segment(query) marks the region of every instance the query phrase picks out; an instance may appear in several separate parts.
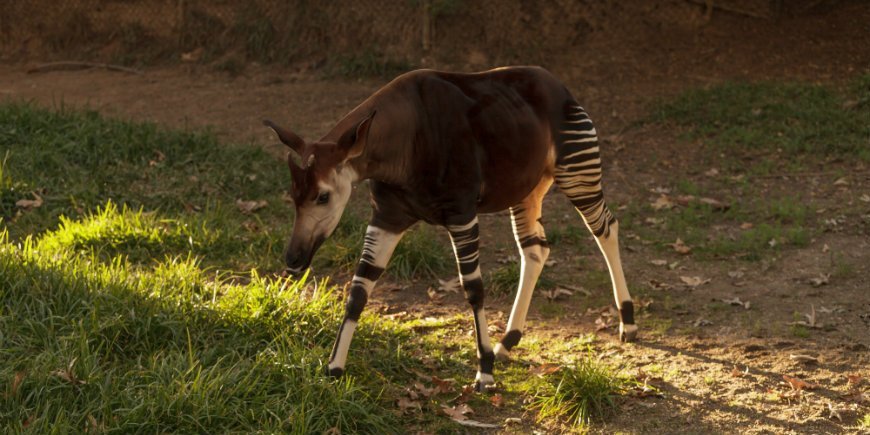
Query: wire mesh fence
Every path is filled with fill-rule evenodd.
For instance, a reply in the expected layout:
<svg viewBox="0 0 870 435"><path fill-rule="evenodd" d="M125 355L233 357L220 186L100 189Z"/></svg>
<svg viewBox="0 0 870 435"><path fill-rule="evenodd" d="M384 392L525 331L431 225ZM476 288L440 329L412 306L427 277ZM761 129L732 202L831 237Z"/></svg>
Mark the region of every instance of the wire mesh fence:
<svg viewBox="0 0 870 435"><path fill-rule="evenodd" d="M667 28L703 25L715 8L771 19L782 11L781 0L660 0L652 2L637 0L338 0L326 2L313 0L95 0L32 0L0 2L0 53L7 57L78 58L125 63L150 63L172 59L205 62L254 62L290 64L305 61L315 65L328 63L348 73L366 73L413 64L424 64L436 57L440 62L488 63L533 62L542 57L577 48L591 32L617 32L630 25L652 25ZM819 0L794 0L790 5L819 3Z"/></svg>

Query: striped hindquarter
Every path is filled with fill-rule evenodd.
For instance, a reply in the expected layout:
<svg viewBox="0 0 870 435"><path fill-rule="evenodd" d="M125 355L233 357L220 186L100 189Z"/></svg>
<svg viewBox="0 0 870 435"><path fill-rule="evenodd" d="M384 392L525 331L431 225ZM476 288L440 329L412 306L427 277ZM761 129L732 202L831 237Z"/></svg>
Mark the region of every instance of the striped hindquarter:
<svg viewBox="0 0 870 435"><path fill-rule="evenodd" d="M620 314L620 338L625 341L633 340L637 329L633 317L633 304L626 284L619 254L618 235L618 223L605 202L602 186L602 165L596 129L588 114L582 107L571 101L566 104L563 111L563 117L557 136L557 155L555 171L555 180L560 189L569 199L594 236L608 266L617 306Z"/></svg>

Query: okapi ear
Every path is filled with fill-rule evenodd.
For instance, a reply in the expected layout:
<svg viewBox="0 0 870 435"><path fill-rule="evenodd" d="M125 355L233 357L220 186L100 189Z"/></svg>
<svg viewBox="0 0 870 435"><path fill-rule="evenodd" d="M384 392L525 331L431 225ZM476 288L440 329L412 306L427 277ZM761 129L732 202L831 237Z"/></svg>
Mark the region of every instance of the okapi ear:
<svg viewBox="0 0 870 435"><path fill-rule="evenodd" d="M275 132L282 143L283 143L298 154L301 154L305 145L304 141L292 132L277 125L270 120L264 120L263 124L271 129Z"/></svg>
<svg viewBox="0 0 870 435"><path fill-rule="evenodd" d="M361 121L354 127L348 130L338 141L338 147L346 151L346 160L354 158L362 154L368 137L368 133L373 119L377 111L373 111L370 115Z"/></svg>

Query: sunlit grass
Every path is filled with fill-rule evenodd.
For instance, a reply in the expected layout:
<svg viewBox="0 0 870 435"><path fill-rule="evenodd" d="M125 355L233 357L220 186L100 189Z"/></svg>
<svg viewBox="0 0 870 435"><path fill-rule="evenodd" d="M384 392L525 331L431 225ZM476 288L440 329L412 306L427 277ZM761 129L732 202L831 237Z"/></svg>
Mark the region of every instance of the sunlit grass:
<svg viewBox="0 0 870 435"><path fill-rule="evenodd" d="M616 369L587 355L570 365L561 368L556 372L545 376L542 382L538 383L531 408L537 410L539 421L553 418L563 420L576 428L587 427L595 421L602 420L612 413L618 405L617 399L631 383L626 376L620 375Z"/></svg>

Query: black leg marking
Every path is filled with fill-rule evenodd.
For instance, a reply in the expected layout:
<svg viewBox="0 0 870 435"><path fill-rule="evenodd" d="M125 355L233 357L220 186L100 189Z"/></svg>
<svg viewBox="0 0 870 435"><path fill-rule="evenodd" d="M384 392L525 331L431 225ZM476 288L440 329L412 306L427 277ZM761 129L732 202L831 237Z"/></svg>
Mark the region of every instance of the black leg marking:
<svg viewBox="0 0 870 435"><path fill-rule="evenodd" d="M367 302L368 296L366 290L359 286L352 286L349 293L350 293L346 304L346 318L354 321L358 321Z"/></svg>
<svg viewBox="0 0 870 435"><path fill-rule="evenodd" d="M521 331L517 330L511 330L506 333L501 340L502 345L509 351L519 343L523 335Z"/></svg>
<svg viewBox="0 0 870 435"><path fill-rule="evenodd" d="M623 324L630 325L634 324L634 317L633 301L623 301L622 306L619 310L620 319Z"/></svg>
<svg viewBox="0 0 870 435"><path fill-rule="evenodd" d="M330 369L327 365L326 369L328 377L338 378L342 377L344 373L344 369L339 367L334 368Z"/></svg>

